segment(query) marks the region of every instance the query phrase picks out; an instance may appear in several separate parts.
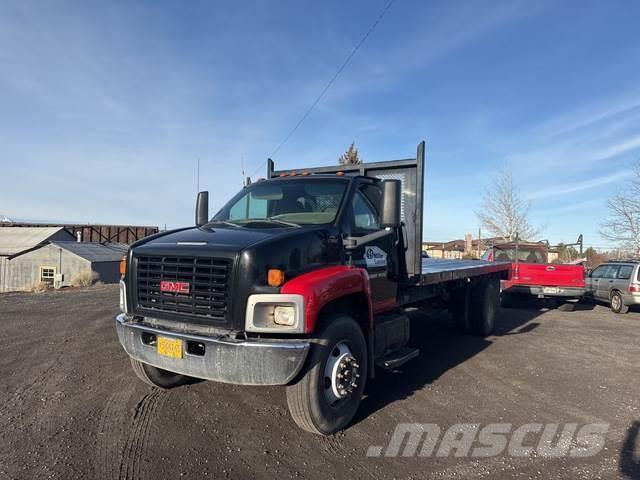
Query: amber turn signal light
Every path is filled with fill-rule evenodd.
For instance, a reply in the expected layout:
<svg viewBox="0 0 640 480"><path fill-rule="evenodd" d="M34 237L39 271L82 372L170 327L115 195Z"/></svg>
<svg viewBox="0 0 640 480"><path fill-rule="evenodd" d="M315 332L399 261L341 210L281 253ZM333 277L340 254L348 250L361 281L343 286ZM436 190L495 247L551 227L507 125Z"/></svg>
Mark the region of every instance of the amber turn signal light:
<svg viewBox="0 0 640 480"><path fill-rule="evenodd" d="M284 284L285 276L284 271L277 269L268 269L268 285L274 287L278 287Z"/></svg>
<svg viewBox="0 0 640 480"><path fill-rule="evenodd" d="M121 277L125 277L124 276L126 272L127 261L127 257L125 256L121 259L120 264L120 266L119 266Z"/></svg>

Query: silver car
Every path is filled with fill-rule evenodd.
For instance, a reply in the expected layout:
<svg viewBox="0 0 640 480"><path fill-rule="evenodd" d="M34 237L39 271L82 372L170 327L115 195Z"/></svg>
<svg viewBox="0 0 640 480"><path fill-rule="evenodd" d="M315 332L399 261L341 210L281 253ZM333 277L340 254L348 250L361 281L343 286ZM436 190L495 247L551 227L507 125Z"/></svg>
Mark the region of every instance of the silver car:
<svg viewBox="0 0 640 480"><path fill-rule="evenodd" d="M610 304L611 310L615 313L627 313L630 305L635 305L640 304L640 261L609 261L600 265L588 274L586 281L586 296L598 301L602 301Z"/></svg>

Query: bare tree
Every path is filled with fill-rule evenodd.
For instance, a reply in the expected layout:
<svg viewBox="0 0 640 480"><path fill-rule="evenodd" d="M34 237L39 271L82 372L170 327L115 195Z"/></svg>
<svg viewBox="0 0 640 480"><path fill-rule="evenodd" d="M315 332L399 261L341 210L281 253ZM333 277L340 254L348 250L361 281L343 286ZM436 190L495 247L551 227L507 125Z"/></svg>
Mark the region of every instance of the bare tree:
<svg viewBox="0 0 640 480"><path fill-rule="evenodd" d="M618 193L607 200L607 207L609 211L608 217L601 225L600 234L606 239L617 243L621 249L631 251L635 255L640 255L640 160L633 166L633 174L627 183Z"/></svg>
<svg viewBox="0 0 640 480"><path fill-rule="evenodd" d="M495 237L499 237L506 241L515 241L517 235L522 240L533 240L540 234L540 228L533 227L529 220L530 203L522 199L518 188L515 184L511 173L507 169L497 174L490 189L486 190L480 208L476 214L483 228Z"/></svg>
<svg viewBox="0 0 640 480"><path fill-rule="evenodd" d="M346 152L342 154L339 158L339 163L342 165L348 165L361 164L362 160L359 156L357 148L355 147L355 143L352 143L349 147Z"/></svg>

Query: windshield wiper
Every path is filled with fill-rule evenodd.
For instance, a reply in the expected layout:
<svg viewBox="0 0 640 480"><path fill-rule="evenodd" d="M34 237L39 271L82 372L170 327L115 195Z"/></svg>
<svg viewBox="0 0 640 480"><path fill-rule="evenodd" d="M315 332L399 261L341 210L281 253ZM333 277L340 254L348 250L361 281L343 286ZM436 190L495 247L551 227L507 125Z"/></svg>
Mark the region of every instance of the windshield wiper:
<svg viewBox="0 0 640 480"><path fill-rule="evenodd" d="M210 223L209 221L209 225L214 224L222 224L232 226L238 228L243 228L243 226L239 224L230 221L224 220L212 220Z"/></svg>
<svg viewBox="0 0 640 480"><path fill-rule="evenodd" d="M244 224L245 225L256 223L268 223L277 224L290 227L299 228L302 226L295 223L289 222L271 217L266 217L264 218L259 218L247 219Z"/></svg>
<svg viewBox="0 0 640 480"><path fill-rule="evenodd" d="M273 217L269 217L264 219L264 220L277 223L284 225L298 228L302 226L300 225L295 223L289 222L279 219L277 219Z"/></svg>

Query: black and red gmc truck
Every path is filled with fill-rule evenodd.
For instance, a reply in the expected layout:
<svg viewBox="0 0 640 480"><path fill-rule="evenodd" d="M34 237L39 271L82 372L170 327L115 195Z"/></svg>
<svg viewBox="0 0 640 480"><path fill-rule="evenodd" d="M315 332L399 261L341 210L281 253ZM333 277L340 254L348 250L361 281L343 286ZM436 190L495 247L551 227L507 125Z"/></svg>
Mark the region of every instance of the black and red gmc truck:
<svg viewBox="0 0 640 480"><path fill-rule="evenodd" d="M294 172L274 171L274 163L269 159L267 179L246 186L209 220L207 191L199 193L196 209L196 226L163 232L133 244L122 264L121 311L115 320L119 340L130 357L134 372L145 382L158 388L172 388L196 378L245 385L285 385L289 411L299 427L314 433L331 434L347 426L358 409L367 380L374 379L376 368L394 369L420 354L409 346L410 324L406 308L448 307L462 330L485 336L492 332L499 300L499 282L508 276L509 264L479 261L441 261L421 258L424 167L424 141L418 147L416 158L367 164L313 168Z"/></svg>

